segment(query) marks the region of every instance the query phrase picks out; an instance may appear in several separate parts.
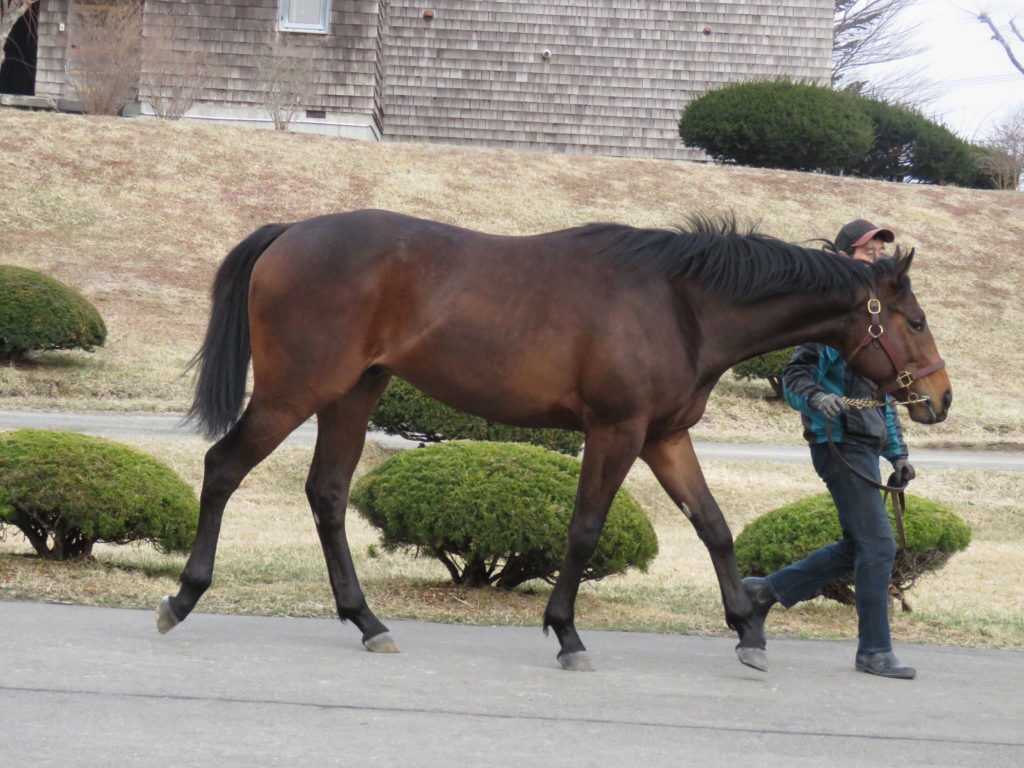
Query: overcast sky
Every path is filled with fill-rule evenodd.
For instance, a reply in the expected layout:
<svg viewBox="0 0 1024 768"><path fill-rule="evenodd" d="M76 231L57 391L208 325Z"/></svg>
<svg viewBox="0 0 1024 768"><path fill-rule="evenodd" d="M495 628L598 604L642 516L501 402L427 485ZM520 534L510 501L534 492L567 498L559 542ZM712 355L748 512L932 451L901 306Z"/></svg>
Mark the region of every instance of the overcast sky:
<svg viewBox="0 0 1024 768"><path fill-rule="evenodd" d="M968 140L984 139L990 125L1015 104L1024 105L1024 75L1011 64L1002 46L992 39L989 29L973 18L979 10L987 10L1006 32L1007 37L1011 36L1006 21L1015 13L1018 28L1024 31L1024 0L919 0L901 16L901 23L915 33L915 40L930 47L928 51L899 65L904 66L919 62L925 65L927 75L941 85L942 97L925 106L924 113L937 116L952 130ZM1017 40L1014 48L1019 60L1024 60L1024 43Z"/></svg>

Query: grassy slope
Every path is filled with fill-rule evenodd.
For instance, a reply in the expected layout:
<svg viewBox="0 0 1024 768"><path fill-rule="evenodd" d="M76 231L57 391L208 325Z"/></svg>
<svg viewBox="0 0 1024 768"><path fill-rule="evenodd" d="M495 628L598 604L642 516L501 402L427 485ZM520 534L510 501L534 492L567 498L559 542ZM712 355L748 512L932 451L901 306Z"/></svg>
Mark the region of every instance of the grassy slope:
<svg viewBox="0 0 1024 768"><path fill-rule="evenodd" d="M188 381L177 377L202 338L211 275L229 248L260 224L361 207L381 207L496 232L524 235L601 219L654 227L679 221L689 211L733 211L764 231L794 240L830 235L856 215L896 228L903 245L918 247L914 286L929 314L957 392L953 415L943 427L910 429L912 444L951 442L983 445L1024 444L1024 417L1016 379L1024 368L1019 244L1024 238L1024 195L880 183L798 173L656 161L514 153L424 145L383 145L183 123L93 118L0 110L0 261L39 269L78 287L99 307L111 331L108 346L94 355L63 353L45 356L45 365L0 369L2 408L183 410L188 400ZM952 504L975 528L975 544L911 593L916 613L895 619L899 639L1024 647L1024 620L1019 603L1021 527L1015 475L945 471L921 477L914 492ZM236 496L226 519L216 584L200 609L331 615L321 558L301 491L309 451L283 448L254 473ZM708 559L695 535L641 466L628 481L656 522L663 551L651 572L584 586L580 607L581 625L686 631L722 631L721 611ZM352 545L371 601L384 615L493 623L538 621L546 594L503 596L442 588L443 570L398 556L368 557L374 535L354 519ZM145 548L100 548L100 562L61 567L0 555L0 596L146 607L171 588L183 560L159 556ZM704 468L734 530L776 505L821 488L810 468L708 462ZM760 399L765 387L727 380L717 388L697 438L799 441L799 426L791 410ZM856 633L849 609L814 602L772 617L774 631L832 638ZM201 443L141 443L141 447L162 458L197 486L201 474ZM15 538L0 543L2 552L25 552Z"/></svg>
<svg viewBox="0 0 1024 768"><path fill-rule="evenodd" d="M653 227L680 221L687 212L733 212L767 232L795 241L831 235L848 219L858 215L896 228L901 245L918 247L914 287L927 310L954 383L955 407L947 424L929 429L910 427L913 443L1024 444L1024 414L1012 383L1024 368L1022 274L1016 265L1024 231L1024 195L856 180L802 173L650 160L518 153L428 145L373 144L312 136L149 120L111 119L0 110L0 262L40 269L79 288L99 307L111 331L108 346L94 356L56 355L68 368L57 383L47 369L0 370L0 390L9 404L41 408L183 410L188 402L188 381L177 377L201 341L212 274L229 248L260 224L364 207L381 207L498 233L529 234L601 219ZM799 441L792 414L748 396L762 388L726 378L717 390L697 437Z"/></svg>

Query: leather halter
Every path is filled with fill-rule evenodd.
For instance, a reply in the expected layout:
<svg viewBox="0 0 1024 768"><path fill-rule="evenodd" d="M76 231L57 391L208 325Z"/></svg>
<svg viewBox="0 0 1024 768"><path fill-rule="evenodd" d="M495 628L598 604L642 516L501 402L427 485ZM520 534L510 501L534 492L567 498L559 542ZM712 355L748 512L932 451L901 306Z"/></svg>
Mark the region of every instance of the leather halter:
<svg viewBox="0 0 1024 768"><path fill-rule="evenodd" d="M881 322L882 305L873 291L870 291L867 303L867 309L871 320L865 336L847 359L851 361L861 351L870 344L883 349L894 368L896 377L893 381L874 390L873 396L877 398L902 389L909 391L910 385L945 367L945 361L940 358L926 366L913 370L904 365L885 335L885 329ZM917 395L917 399L927 399ZM909 392L913 397L917 393Z"/></svg>

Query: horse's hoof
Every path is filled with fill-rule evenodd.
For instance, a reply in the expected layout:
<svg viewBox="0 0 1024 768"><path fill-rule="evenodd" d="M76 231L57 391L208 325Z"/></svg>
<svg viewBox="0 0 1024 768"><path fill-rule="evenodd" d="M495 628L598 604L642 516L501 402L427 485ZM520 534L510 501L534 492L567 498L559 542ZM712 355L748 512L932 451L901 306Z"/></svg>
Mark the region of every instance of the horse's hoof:
<svg viewBox="0 0 1024 768"><path fill-rule="evenodd" d="M160 602L157 609L157 628L160 634L165 634L175 627L180 621L174 614L170 604L171 597L167 594Z"/></svg>
<svg viewBox="0 0 1024 768"><path fill-rule="evenodd" d="M595 671L587 651L583 651L558 654L558 661L563 669L569 671Z"/></svg>
<svg viewBox="0 0 1024 768"><path fill-rule="evenodd" d="M745 665L763 672L768 672L767 655L765 649L752 647L736 646L736 652L740 662Z"/></svg>
<svg viewBox="0 0 1024 768"><path fill-rule="evenodd" d="M391 636L389 632L384 632L363 640L364 647L369 651L376 653L399 653L397 645Z"/></svg>

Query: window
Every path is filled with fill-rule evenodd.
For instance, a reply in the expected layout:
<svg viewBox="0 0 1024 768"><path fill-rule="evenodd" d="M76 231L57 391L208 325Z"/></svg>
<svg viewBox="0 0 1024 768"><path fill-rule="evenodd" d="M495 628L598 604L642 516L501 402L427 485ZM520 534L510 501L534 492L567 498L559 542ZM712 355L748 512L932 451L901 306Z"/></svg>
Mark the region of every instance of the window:
<svg viewBox="0 0 1024 768"><path fill-rule="evenodd" d="M331 6L331 0L279 0L278 29L282 31L305 32L327 34L329 30L329 22Z"/></svg>

